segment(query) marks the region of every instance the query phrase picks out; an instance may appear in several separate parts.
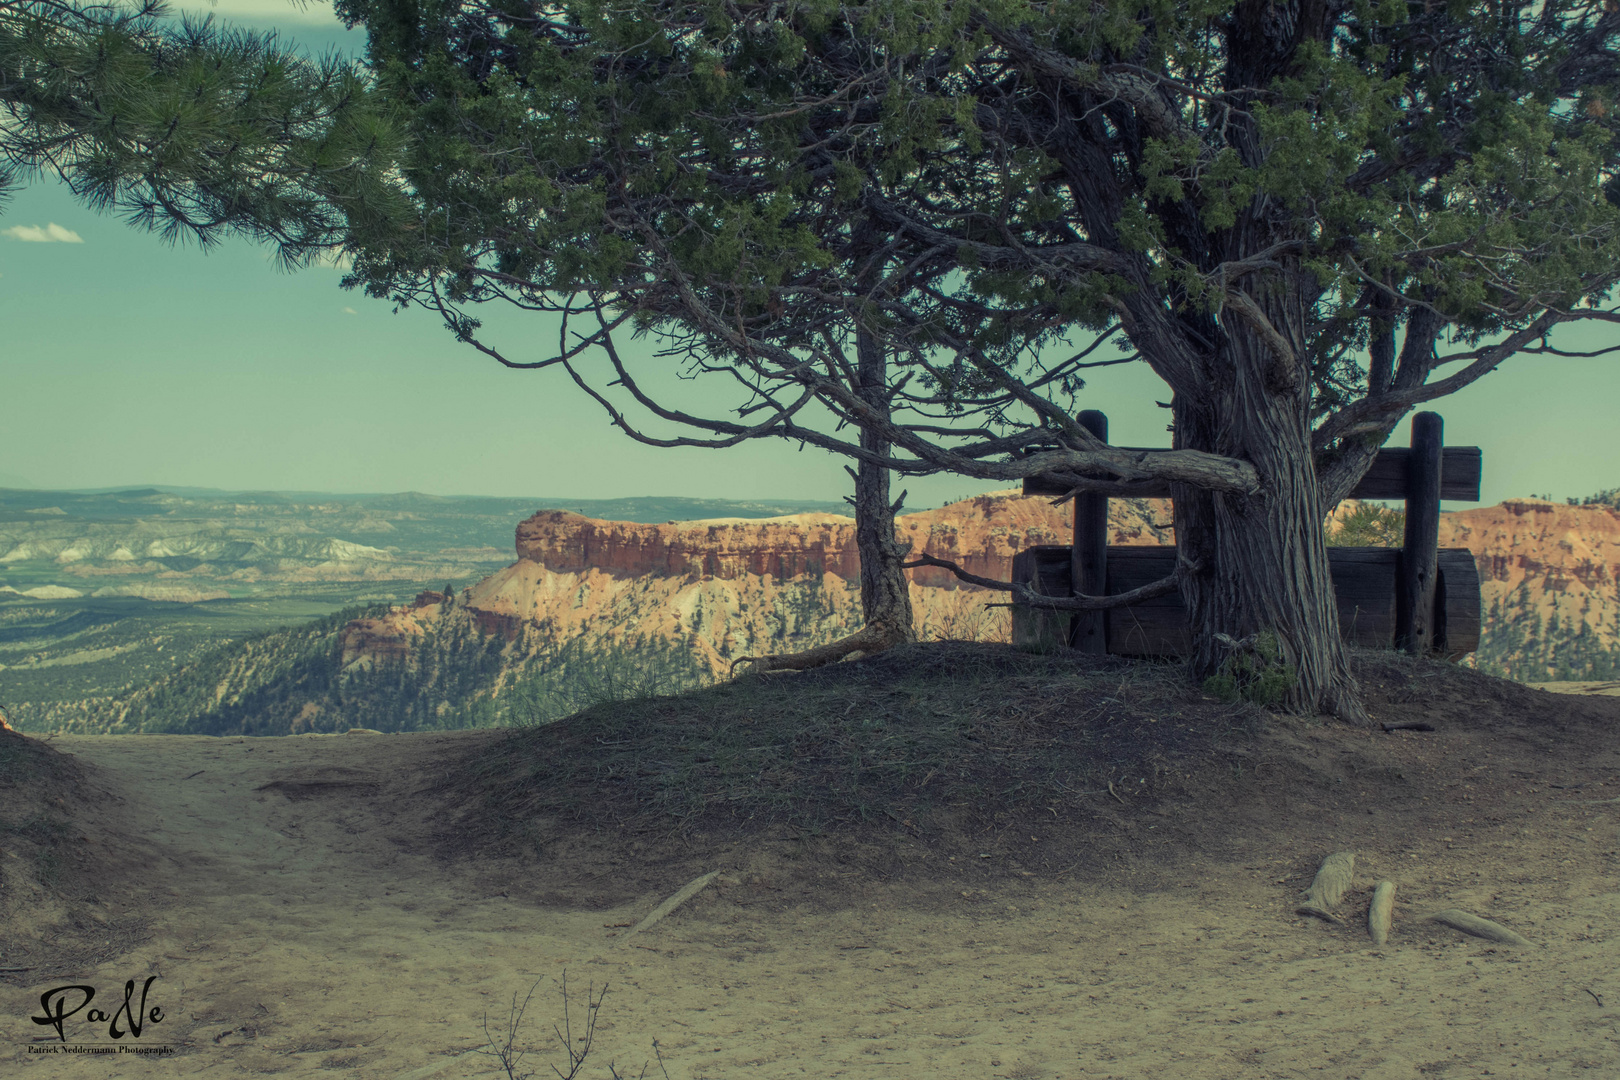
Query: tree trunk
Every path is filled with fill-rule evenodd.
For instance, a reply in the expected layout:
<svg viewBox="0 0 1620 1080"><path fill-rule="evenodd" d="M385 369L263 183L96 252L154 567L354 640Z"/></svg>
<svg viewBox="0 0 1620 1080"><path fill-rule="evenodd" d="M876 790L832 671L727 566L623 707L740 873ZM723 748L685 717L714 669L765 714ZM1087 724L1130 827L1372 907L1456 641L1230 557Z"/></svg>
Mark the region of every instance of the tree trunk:
<svg viewBox="0 0 1620 1080"><path fill-rule="evenodd" d="M752 671L804 670L841 660L855 653L871 653L916 640L908 580L902 565L910 548L896 539L895 518L905 494L890 502L890 470L862 461L857 468L848 470L855 483L854 505L864 628L850 636L800 653L739 658L732 667L749 662ZM888 417L890 393L887 383L887 358L880 343L862 330L857 339L859 385L856 390L875 412ZM890 443L864 427L860 434L860 447L886 457Z"/></svg>
<svg viewBox="0 0 1620 1080"><path fill-rule="evenodd" d="M902 565L910 547L896 538L895 518L902 501L890 502L890 474L889 469L863 462L855 471L855 497L856 539L860 557L861 601L866 628L894 644L914 641L913 612L909 592L909 583ZM863 431L861 435L861 446L879 453L887 453L887 443Z"/></svg>
<svg viewBox="0 0 1620 1080"><path fill-rule="evenodd" d="M1175 397L1175 445L1230 455L1250 461L1262 477L1262 489L1251 495L1173 487L1177 548L1201 569L1183 581L1183 594L1193 631L1192 673L1201 681L1222 674L1235 676L1253 692L1257 675L1269 669L1277 686L1292 668L1292 684L1279 699L1291 711L1331 714L1353 723L1367 723L1339 627L1308 421L1309 379L1298 376L1294 385L1279 377L1276 349L1231 315L1222 319L1228 364L1218 365L1226 377L1213 393ZM1262 655L1268 633L1279 650L1273 663ZM1288 306L1282 303L1268 312L1279 326Z"/></svg>
<svg viewBox="0 0 1620 1080"><path fill-rule="evenodd" d="M895 518L905 496L890 502L890 470L864 461L854 470L856 535L861 571L861 595L865 627L897 645L915 640L908 580L902 566L909 547L896 539ZM874 412L887 419L890 411L887 358L883 345L864 329L857 336L859 392ZM888 456L891 444L867 427L860 432L860 447L877 455Z"/></svg>

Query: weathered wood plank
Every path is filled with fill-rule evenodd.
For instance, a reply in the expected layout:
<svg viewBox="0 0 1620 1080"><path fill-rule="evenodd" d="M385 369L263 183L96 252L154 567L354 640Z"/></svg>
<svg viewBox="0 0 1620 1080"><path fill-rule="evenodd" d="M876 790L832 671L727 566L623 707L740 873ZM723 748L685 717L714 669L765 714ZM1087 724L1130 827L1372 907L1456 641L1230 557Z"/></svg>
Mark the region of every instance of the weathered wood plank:
<svg viewBox="0 0 1620 1080"><path fill-rule="evenodd" d="M1021 550L1014 555L1012 567L1013 581L1030 586L1043 595L1070 596L1072 547L1068 546L1042 545ZM1034 652L1048 652L1068 646L1071 613L1013 607L1012 612L1012 642L1015 647Z"/></svg>
<svg viewBox="0 0 1620 1080"><path fill-rule="evenodd" d="M1399 552L1389 548L1330 548L1328 552L1342 634L1348 642L1387 649L1393 643L1395 619L1394 594ZM1190 630L1180 593L1173 593L1146 604L1111 611L1108 651L1124 655L1182 655L1191 650ZM1110 593L1119 592L1165 577L1175 568L1173 548L1115 546L1110 551Z"/></svg>
<svg viewBox="0 0 1620 1080"><path fill-rule="evenodd" d="M1358 499L1403 499L1407 497L1410 448L1394 447L1381 449L1367 473L1348 496ZM1444 447L1442 456L1441 499L1455 501L1479 501L1482 471L1482 452L1480 447ZM1028 496L1060 497L1069 490L1066 486L1041 477L1029 477L1023 481L1023 495ZM1169 484L1142 491L1143 497L1169 497Z"/></svg>
<svg viewBox="0 0 1620 1080"><path fill-rule="evenodd" d="M1458 660L1477 649L1481 635L1482 611L1481 582L1476 562L1471 550L1460 548L1450 548L1439 551L1439 576L1435 649L1447 659Z"/></svg>
<svg viewBox="0 0 1620 1080"><path fill-rule="evenodd" d="M1388 447L1381 450L1362 479L1348 497L1360 499L1403 499L1407 497L1410 448ZM1479 501L1482 473L1482 453L1479 447L1452 446L1443 448L1440 498L1444 500Z"/></svg>
<svg viewBox="0 0 1620 1080"><path fill-rule="evenodd" d="M1396 549L1371 547L1329 547L1328 552L1330 572L1333 578L1342 638L1356 644L1378 648L1388 648L1394 640L1396 615L1395 590L1399 559Z"/></svg>
<svg viewBox="0 0 1620 1080"><path fill-rule="evenodd" d="M1433 651L1435 636L1443 435L1442 417L1435 412L1420 412L1412 418L1403 548L1396 598L1397 646L1417 656Z"/></svg>
<svg viewBox="0 0 1620 1080"><path fill-rule="evenodd" d="M1184 655L1192 650L1192 641L1185 605L1179 592L1173 592L1143 603L1107 611L1108 652L1120 655ZM1160 580L1174 571L1176 556L1174 547L1142 546L1114 546L1110 549L1108 565L1108 594L1120 593Z"/></svg>
<svg viewBox="0 0 1620 1080"><path fill-rule="evenodd" d="M1328 554L1342 634L1347 641L1372 648L1392 648L1395 642L1395 589L1401 551L1391 548L1328 548ZM1172 593L1145 603L1107 611L1108 652L1121 655L1154 656L1185 655L1191 648L1190 628L1180 593ZM1441 549L1443 611L1435 617L1445 622L1443 653L1455 659L1478 647L1480 616L1478 573L1468 549ZM1174 571L1175 549L1156 546L1109 546L1108 594L1117 593L1159 580ZM1040 546L1019 553L1014 562L1016 579L1026 581L1036 573L1041 591L1049 595L1069 595L1070 547ZM1014 641L1027 647L1052 648L1062 635L1056 627L1066 616L1014 608Z"/></svg>

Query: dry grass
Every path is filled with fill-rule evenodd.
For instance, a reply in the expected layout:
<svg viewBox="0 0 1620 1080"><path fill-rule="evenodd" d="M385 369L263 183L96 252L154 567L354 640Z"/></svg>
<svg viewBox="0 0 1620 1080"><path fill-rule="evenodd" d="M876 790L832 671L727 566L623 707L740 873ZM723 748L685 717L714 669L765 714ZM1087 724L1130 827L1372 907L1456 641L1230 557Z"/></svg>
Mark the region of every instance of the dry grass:
<svg viewBox="0 0 1620 1080"><path fill-rule="evenodd" d="M1034 656L1001 644L919 644L805 673L751 677L678 697L604 704L562 721L490 741L454 769L438 796L462 810L447 819L443 837L458 851L510 857L511 880L548 903L600 903L719 866L772 866L805 884L829 877L959 889L964 882L1022 875L1169 884L1196 873L1200 860L1233 857L1293 834L1331 844L1351 830L1388 828L1387 816L1422 810L1426 833L1448 827L1434 787L1459 784L1470 748L1505 744L1561 758L1609 745L1613 705L1545 694L1441 662L1359 650L1354 659L1375 719L1433 722L1437 734L1371 730L1215 701L1191 684L1180 666L1063 654ZM546 866L541 880L521 868Z"/></svg>
<svg viewBox="0 0 1620 1080"><path fill-rule="evenodd" d="M1160 798L1215 761L1238 770L1266 715L1252 705L1216 703L1189 683L1180 667L1071 654L1036 656L1000 644L920 644L805 673L749 677L679 697L603 704L558 723L515 732L466 765L453 787L491 851L543 850L561 837L605 830L657 844L672 837L699 848L759 836L831 837L850 844L916 842L981 851L989 835L1086 820L1037 863L1055 871L1079 858L1088 836L1112 829L1109 810Z"/></svg>

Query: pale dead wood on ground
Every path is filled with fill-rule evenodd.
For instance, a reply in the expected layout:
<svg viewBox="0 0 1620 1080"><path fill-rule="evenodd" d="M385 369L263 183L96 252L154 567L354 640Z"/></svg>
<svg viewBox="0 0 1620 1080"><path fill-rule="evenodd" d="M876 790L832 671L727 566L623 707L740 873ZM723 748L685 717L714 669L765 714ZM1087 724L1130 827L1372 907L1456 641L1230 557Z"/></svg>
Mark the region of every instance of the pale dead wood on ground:
<svg viewBox="0 0 1620 1080"><path fill-rule="evenodd" d="M621 940L621 944L660 921L681 905L699 892L718 876L719 871L715 870L703 875L684 886L655 909L639 923L628 931Z"/></svg>
<svg viewBox="0 0 1620 1080"><path fill-rule="evenodd" d="M1517 933L1493 921L1476 916L1458 909L1447 909L1430 914L1429 921L1442 924L1476 937L1508 944L1521 945L1530 945L1530 941Z"/></svg>
<svg viewBox="0 0 1620 1080"><path fill-rule="evenodd" d="M1339 903L1352 880L1355 856L1353 852L1343 851L1330 854L1323 862L1305 895L1304 901L1295 909L1298 914L1308 915L1328 921L1342 924L1343 920L1330 910Z"/></svg>
<svg viewBox="0 0 1620 1080"><path fill-rule="evenodd" d="M1375 888L1368 915L1368 927L1374 945L1383 945L1387 942L1392 923L1393 904L1396 887L1392 881L1384 880L1379 882Z"/></svg>

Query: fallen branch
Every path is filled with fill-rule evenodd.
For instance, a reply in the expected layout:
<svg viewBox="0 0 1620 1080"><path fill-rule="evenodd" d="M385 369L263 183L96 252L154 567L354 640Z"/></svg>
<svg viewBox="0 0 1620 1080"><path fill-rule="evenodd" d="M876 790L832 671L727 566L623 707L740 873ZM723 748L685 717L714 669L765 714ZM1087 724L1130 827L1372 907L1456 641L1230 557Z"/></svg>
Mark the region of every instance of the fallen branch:
<svg viewBox="0 0 1620 1080"><path fill-rule="evenodd" d="M735 676L740 665L749 664L749 674L761 674L776 671L803 671L839 661L856 652L873 653L882 651L910 639L886 624L870 624L857 632L834 642L796 653L738 657L731 665L730 674Z"/></svg>
<svg viewBox="0 0 1620 1080"><path fill-rule="evenodd" d="M1493 921L1478 917L1458 909L1447 909L1430 914L1429 921L1436 922L1461 931L1467 934L1485 939L1513 945L1530 945L1529 941L1515 932Z"/></svg>
<svg viewBox="0 0 1620 1080"><path fill-rule="evenodd" d="M717 877L720 871L716 870L703 875L684 886L661 904L652 912L626 933L619 943L626 944L628 939L654 925L672 912L683 903L695 895Z"/></svg>

